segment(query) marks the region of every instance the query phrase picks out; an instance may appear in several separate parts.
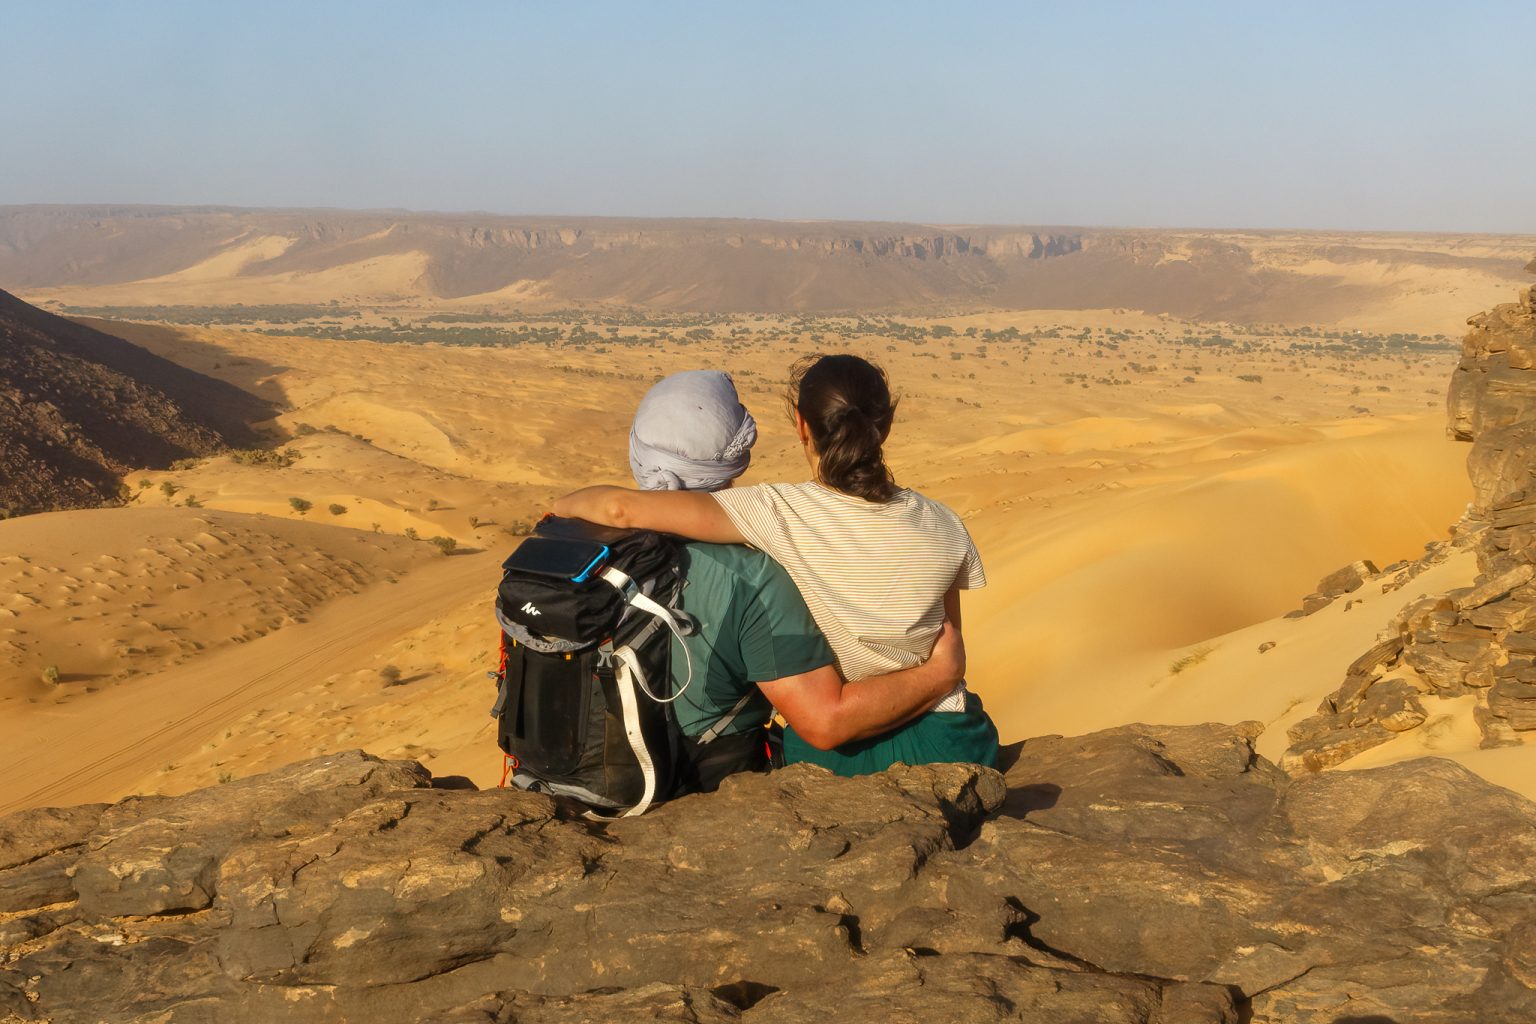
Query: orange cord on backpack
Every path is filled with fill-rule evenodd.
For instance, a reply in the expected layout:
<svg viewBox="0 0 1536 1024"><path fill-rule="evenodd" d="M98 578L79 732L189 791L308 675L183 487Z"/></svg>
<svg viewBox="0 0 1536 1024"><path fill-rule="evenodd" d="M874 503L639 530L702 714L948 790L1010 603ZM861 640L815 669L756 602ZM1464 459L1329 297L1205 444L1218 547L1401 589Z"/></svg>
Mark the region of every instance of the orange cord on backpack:
<svg viewBox="0 0 1536 1024"><path fill-rule="evenodd" d="M498 788L507 788L509 779L515 772L520 765L519 759L512 754L504 754L504 764ZM508 638L504 632L501 636L499 664L497 674L498 686L505 682L508 663Z"/></svg>

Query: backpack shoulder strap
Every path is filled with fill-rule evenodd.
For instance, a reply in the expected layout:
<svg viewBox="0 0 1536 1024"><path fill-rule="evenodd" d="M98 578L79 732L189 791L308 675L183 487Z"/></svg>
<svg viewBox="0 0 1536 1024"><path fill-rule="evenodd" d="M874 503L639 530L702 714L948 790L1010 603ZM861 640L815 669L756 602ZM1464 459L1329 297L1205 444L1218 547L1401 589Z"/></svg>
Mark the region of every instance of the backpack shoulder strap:
<svg viewBox="0 0 1536 1024"><path fill-rule="evenodd" d="M635 665L635 674L640 686L650 698L658 703L671 703L681 697L691 684L694 671L690 650L684 638L691 632L678 618L674 610L668 608L642 592L632 579L620 570L609 566L600 573L600 578L618 590L627 604L656 617L677 637L684 653L687 666L687 676L683 685L670 697L659 697L651 688L649 682Z"/></svg>
<svg viewBox="0 0 1536 1024"><path fill-rule="evenodd" d="M737 718L746 707L757 691L754 683L748 690L728 712L697 738L697 742L702 746L712 742L724 733L725 729Z"/></svg>

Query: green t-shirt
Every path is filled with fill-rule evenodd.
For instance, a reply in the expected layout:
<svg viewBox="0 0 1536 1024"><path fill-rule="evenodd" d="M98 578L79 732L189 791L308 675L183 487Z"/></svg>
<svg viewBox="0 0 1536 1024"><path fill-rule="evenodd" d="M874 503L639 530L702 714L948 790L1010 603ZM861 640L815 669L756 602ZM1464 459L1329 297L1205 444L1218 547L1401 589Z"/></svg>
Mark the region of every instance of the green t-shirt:
<svg viewBox="0 0 1536 1024"><path fill-rule="evenodd" d="M688 666L678 644L686 642L694 664L693 682L673 706L685 735L698 735L722 719L749 691L754 696L724 732L729 735L764 726L771 716L771 705L754 684L800 674L834 663L834 656L812 618L796 586L782 568L766 555L744 546L691 543L686 546L688 562L681 607L700 624L697 632L683 641L673 638L672 667L674 686L682 686Z"/></svg>

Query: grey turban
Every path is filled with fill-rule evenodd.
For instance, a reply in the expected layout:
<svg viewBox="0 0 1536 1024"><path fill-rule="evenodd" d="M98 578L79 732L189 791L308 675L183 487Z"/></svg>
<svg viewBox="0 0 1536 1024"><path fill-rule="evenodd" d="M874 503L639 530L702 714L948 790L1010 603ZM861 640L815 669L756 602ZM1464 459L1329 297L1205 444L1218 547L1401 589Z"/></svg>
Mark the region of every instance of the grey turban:
<svg viewBox="0 0 1536 1024"><path fill-rule="evenodd" d="M637 485L644 490L719 490L745 471L750 462L750 453L757 436L755 420L740 402L731 377L720 371L702 370L676 373L656 383L640 402L630 436L630 464Z"/></svg>

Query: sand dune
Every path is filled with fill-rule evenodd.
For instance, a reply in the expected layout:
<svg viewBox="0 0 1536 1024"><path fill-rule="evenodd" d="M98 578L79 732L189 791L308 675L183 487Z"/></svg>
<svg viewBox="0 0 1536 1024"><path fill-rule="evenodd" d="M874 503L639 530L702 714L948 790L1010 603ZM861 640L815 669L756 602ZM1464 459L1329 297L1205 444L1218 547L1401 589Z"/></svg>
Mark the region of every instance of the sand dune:
<svg viewBox="0 0 1536 1024"><path fill-rule="evenodd" d="M1087 666L1114 674L1113 657L1170 650L1281 615L1311 591L1323 568L1371 557L1383 565L1415 555L1461 514L1469 494L1460 450L1445 438L1438 417L1390 424L1358 438L1306 440L1217 460L1201 460L1197 449L1179 466L1165 462L1161 480L1149 481L1150 472L1125 473L1126 485L1100 491L1091 502L1063 501L1038 513L1024 531L1018 514L976 515L969 523L991 564L1006 567L972 600L971 661L977 679L1002 678L993 712L1009 731L1075 731L1072 713L1052 711L1059 700L1079 700ZM991 484L992 496L1018 492L1000 480Z"/></svg>
<svg viewBox="0 0 1536 1024"><path fill-rule="evenodd" d="M176 771L178 759L221 736L232 739L236 725L253 712L262 716L289 705L291 693L344 669L368 662L369 652L389 644L419 621L422 608L439 607L495 580L495 564L490 558L469 556L440 560L395 584L385 583L336 601L309 622L297 624L240 649L212 653L198 661L120 686L42 715L17 708L0 712L11 742L6 756L27 770L7 772L8 780L0 795L0 814L22 807L110 799L124 793L154 791L138 781L156 765L163 774ZM308 727L329 750L345 747L345 719L310 720Z"/></svg>
<svg viewBox="0 0 1536 1024"><path fill-rule="evenodd" d="M0 704L36 703L50 707L90 697L90 693L131 677L153 674L205 652L245 643L303 620L314 608L427 560L430 552L401 538L209 509L145 508L49 513L0 522L0 687ZM58 685L50 686L42 677L49 665L59 669Z"/></svg>
<svg viewBox="0 0 1536 1024"><path fill-rule="evenodd" d="M238 276L251 265L281 256L293 243L293 239L277 235L264 235L258 236L242 235L231 242L227 248L197 263L172 273L146 279L143 283L152 286L174 287L183 284L198 284L215 282Z"/></svg>
<svg viewBox="0 0 1536 1024"><path fill-rule="evenodd" d="M217 254L161 277L125 283L95 286L88 294L90 305L138 305L153 295L153 303L169 305L231 305L241 303L310 303L320 305L336 300L356 303L392 303L423 294L420 281L428 266L427 254L415 251L392 253L309 271L260 274L249 269L269 256L278 256L292 244L293 239L259 239L239 248ZM49 290L32 290L35 296L58 297Z"/></svg>

